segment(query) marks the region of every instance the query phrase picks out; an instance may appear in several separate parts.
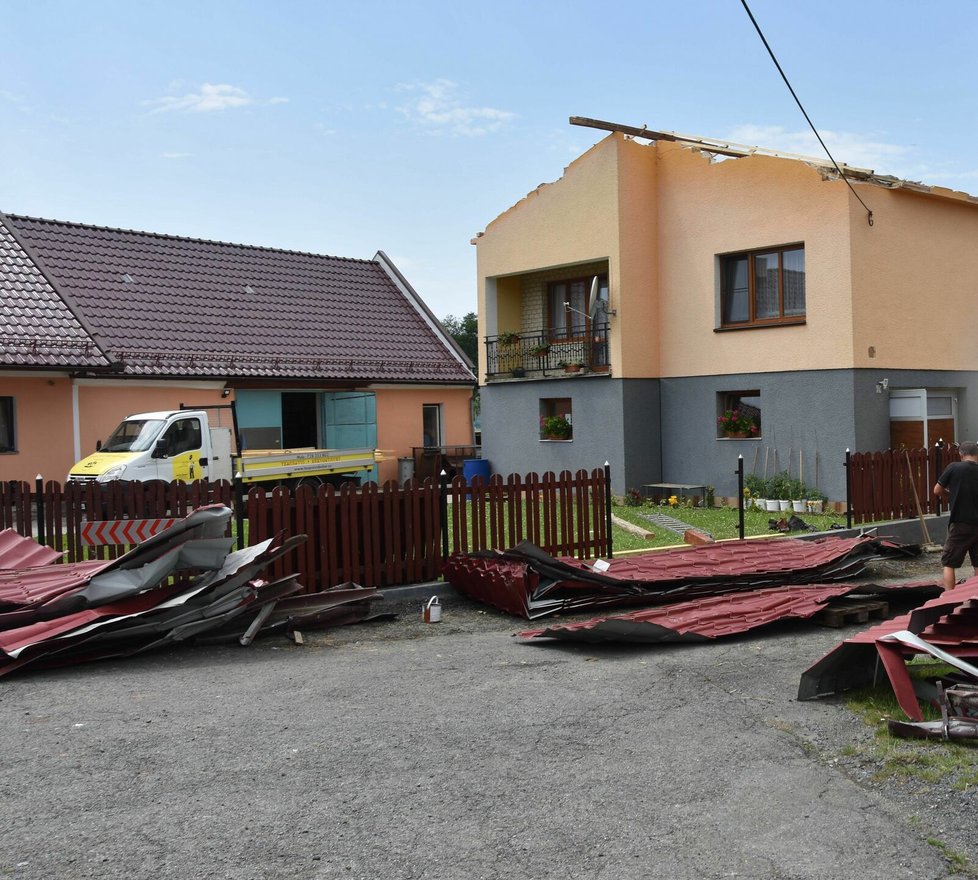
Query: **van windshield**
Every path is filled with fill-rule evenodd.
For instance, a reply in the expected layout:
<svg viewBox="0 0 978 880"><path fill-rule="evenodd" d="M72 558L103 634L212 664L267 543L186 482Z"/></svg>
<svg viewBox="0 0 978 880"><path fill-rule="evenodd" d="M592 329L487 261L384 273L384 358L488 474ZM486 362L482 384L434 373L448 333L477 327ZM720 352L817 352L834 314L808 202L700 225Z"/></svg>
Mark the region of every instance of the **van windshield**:
<svg viewBox="0 0 978 880"><path fill-rule="evenodd" d="M101 451L110 452L144 451L151 448L165 423L164 420L154 419L147 420L127 420L122 422L111 435L103 446Z"/></svg>

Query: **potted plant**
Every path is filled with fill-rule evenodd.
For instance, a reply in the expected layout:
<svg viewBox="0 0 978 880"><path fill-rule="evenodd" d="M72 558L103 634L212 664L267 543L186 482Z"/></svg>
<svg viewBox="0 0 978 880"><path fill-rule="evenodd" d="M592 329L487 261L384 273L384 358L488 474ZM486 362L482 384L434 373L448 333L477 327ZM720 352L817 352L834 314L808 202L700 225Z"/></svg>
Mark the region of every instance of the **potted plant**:
<svg viewBox="0 0 978 880"><path fill-rule="evenodd" d="M549 343L542 342L529 349L529 354L536 357L541 358L545 356L549 353L551 347Z"/></svg>
<svg viewBox="0 0 978 880"><path fill-rule="evenodd" d="M826 497L823 492L817 489L808 488L806 492L806 498L805 503L807 511L814 514L822 513Z"/></svg>
<svg viewBox="0 0 978 880"><path fill-rule="evenodd" d="M578 372L582 369L583 365L582 361L570 360L572 361L562 360L558 363L558 367L562 367L566 373L574 373Z"/></svg>
<svg viewBox="0 0 978 880"><path fill-rule="evenodd" d="M767 486L767 481L763 478L755 474L747 474L744 479L745 507L753 507L759 510L766 510Z"/></svg>
<svg viewBox="0 0 978 880"><path fill-rule="evenodd" d="M790 481L789 486L789 492L792 503L792 508L795 513L805 513L807 508L806 505L807 489L804 483L801 479L795 479Z"/></svg>
<svg viewBox="0 0 978 880"><path fill-rule="evenodd" d="M738 409L727 410L717 419L717 423L723 435L729 438L747 438L759 436L759 427L751 416Z"/></svg>
<svg viewBox="0 0 978 880"><path fill-rule="evenodd" d="M498 368L501 373L511 370L514 377L521 377L525 374L522 363L523 358L520 348L521 339L520 334L514 331L503 331L497 337L498 359Z"/></svg>
<svg viewBox="0 0 978 880"><path fill-rule="evenodd" d="M568 440L572 435L572 427L571 423L565 416L559 415L542 416L540 422L542 439L549 440Z"/></svg>

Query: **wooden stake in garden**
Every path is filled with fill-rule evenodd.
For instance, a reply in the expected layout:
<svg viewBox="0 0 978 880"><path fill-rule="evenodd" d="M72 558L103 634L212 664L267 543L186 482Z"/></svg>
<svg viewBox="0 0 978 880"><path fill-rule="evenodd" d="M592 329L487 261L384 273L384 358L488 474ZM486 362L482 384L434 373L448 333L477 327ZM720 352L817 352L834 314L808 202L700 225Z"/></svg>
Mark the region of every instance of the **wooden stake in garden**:
<svg viewBox="0 0 978 880"><path fill-rule="evenodd" d="M751 470L751 475L756 475L756 469L759 452L759 447L755 445L753 460Z"/></svg>

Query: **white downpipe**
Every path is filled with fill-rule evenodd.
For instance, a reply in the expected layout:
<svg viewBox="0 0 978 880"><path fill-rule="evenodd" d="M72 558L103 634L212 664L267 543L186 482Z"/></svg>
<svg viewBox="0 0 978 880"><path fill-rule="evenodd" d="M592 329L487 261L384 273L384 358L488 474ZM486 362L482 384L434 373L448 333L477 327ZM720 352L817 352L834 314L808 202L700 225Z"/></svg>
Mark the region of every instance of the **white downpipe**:
<svg viewBox="0 0 978 880"><path fill-rule="evenodd" d="M73 439L73 450L74 456L73 460L77 462L81 459L80 436L80 418L77 380L72 379L72 417Z"/></svg>

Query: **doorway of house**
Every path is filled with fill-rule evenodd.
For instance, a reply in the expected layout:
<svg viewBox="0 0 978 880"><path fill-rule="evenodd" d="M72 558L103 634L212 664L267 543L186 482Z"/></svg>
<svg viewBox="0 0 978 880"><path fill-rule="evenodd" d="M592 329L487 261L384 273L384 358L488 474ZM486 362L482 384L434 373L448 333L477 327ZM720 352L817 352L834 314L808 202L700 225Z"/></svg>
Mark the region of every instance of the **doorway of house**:
<svg viewBox="0 0 978 880"><path fill-rule="evenodd" d="M910 449L929 448L941 440L947 443L956 443L957 411L957 392L953 389L891 389L889 405L890 415L890 445L892 449Z"/></svg>
<svg viewBox="0 0 978 880"><path fill-rule="evenodd" d="M319 446L318 431L318 417L317 392L283 392L281 396L282 404L282 449L293 449L306 447L315 448Z"/></svg>

